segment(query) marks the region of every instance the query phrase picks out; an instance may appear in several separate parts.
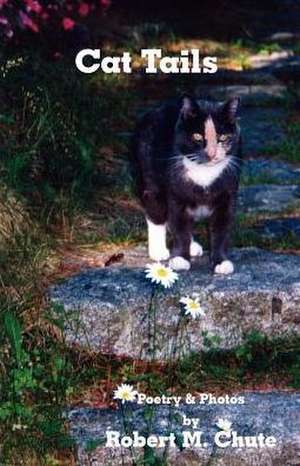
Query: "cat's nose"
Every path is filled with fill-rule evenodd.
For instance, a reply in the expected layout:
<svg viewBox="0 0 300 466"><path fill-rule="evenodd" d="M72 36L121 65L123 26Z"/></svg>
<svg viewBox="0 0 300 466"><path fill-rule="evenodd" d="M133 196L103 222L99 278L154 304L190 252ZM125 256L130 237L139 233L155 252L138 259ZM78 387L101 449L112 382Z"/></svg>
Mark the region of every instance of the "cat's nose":
<svg viewBox="0 0 300 466"><path fill-rule="evenodd" d="M211 160L216 156L217 148L217 138L216 129L213 121L210 115L205 122L205 139L206 145L205 149L209 159Z"/></svg>
<svg viewBox="0 0 300 466"><path fill-rule="evenodd" d="M215 158L217 151L217 144L213 144L211 143L206 145L206 150L205 148L208 158L211 160Z"/></svg>

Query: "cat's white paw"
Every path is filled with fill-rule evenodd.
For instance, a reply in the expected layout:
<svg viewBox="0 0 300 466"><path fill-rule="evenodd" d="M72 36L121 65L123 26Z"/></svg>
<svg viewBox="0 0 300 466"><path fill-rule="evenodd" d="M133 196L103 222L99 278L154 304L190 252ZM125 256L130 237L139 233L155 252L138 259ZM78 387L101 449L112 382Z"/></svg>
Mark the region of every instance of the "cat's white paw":
<svg viewBox="0 0 300 466"><path fill-rule="evenodd" d="M148 227L148 249L149 257L153 260L157 262L163 261L169 259L170 253L167 247L166 238L166 224L154 224L153 222L146 218L147 223Z"/></svg>
<svg viewBox="0 0 300 466"><path fill-rule="evenodd" d="M182 257L181 256L177 256L170 259L169 264L169 265L172 270L180 271L178 270L189 270L190 268L190 262Z"/></svg>
<svg viewBox="0 0 300 466"><path fill-rule="evenodd" d="M170 252L169 249L165 248L152 248L150 249L149 250L149 257L154 261L158 262L166 260L168 260L170 256Z"/></svg>
<svg viewBox="0 0 300 466"><path fill-rule="evenodd" d="M191 257L202 256L203 254L203 249L201 245L197 242L192 240L191 244L190 245L190 255Z"/></svg>
<svg viewBox="0 0 300 466"><path fill-rule="evenodd" d="M214 272L217 274L223 274L225 275L230 274L234 272L234 266L232 262L228 260L224 260L219 264L215 266Z"/></svg>

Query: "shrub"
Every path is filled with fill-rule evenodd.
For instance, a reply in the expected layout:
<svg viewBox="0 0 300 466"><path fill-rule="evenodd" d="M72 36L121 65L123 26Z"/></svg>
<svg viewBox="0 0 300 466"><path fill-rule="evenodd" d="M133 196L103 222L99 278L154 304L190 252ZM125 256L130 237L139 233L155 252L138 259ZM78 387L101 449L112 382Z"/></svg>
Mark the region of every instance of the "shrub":
<svg viewBox="0 0 300 466"><path fill-rule="evenodd" d="M45 35L47 36L56 34L62 31L71 31L85 23L86 19L91 15L107 9L110 4L110 0L83 0L85 1L75 0L19 0L15 1L11 0L0 0L0 34L8 41L14 40L18 41L23 34L29 32L35 35Z"/></svg>
<svg viewBox="0 0 300 466"><path fill-rule="evenodd" d="M1 175L3 181L18 193L28 198L38 214L43 214L51 221L62 215L67 216L92 200L92 194L101 181L101 147L110 143L115 144L116 138L114 132L127 115L128 102L126 90L119 89L118 85L111 86L112 77L99 76L95 78L87 78L76 71L74 65L66 59L56 62L48 62L36 56L30 55L7 60L1 71L0 84L2 89L0 119L0 141L2 148L0 157Z"/></svg>

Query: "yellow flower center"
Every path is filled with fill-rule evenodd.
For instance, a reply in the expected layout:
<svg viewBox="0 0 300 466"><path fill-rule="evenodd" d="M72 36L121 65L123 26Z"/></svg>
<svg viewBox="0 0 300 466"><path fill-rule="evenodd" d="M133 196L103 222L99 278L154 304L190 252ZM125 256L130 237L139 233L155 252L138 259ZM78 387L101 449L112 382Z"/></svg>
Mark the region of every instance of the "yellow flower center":
<svg viewBox="0 0 300 466"><path fill-rule="evenodd" d="M124 391L123 394L123 399L128 400L129 400L130 396L128 391Z"/></svg>
<svg viewBox="0 0 300 466"><path fill-rule="evenodd" d="M157 275L162 278L163 278L167 277L168 273L166 269L162 268L161 268L157 270Z"/></svg>
<svg viewBox="0 0 300 466"><path fill-rule="evenodd" d="M194 301L191 301L189 304L189 308L192 310L197 310L199 308L199 304Z"/></svg>

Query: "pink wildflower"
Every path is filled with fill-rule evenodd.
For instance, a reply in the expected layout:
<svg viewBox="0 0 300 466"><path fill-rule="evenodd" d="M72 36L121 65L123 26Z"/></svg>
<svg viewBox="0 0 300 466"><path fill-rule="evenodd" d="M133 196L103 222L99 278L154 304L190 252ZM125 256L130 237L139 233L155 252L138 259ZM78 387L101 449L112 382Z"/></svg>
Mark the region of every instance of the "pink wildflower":
<svg viewBox="0 0 300 466"><path fill-rule="evenodd" d="M37 0L25 0L25 1L27 5L27 11L32 11L38 14L40 14L42 10L42 7Z"/></svg>
<svg viewBox="0 0 300 466"><path fill-rule="evenodd" d="M78 12L80 16L84 17L88 15L90 11L90 7L89 4L85 3L86 2L82 2L79 7Z"/></svg>
<svg viewBox="0 0 300 466"><path fill-rule="evenodd" d="M27 14L22 11L20 11L19 14L21 25L25 28L27 28L37 33L39 30L38 26Z"/></svg>
<svg viewBox="0 0 300 466"><path fill-rule="evenodd" d="M75 24L75 23L71 18L65 17L64 19L63 17L62 25L64 29L64 30L68 31L73 29Z"/></svg>

